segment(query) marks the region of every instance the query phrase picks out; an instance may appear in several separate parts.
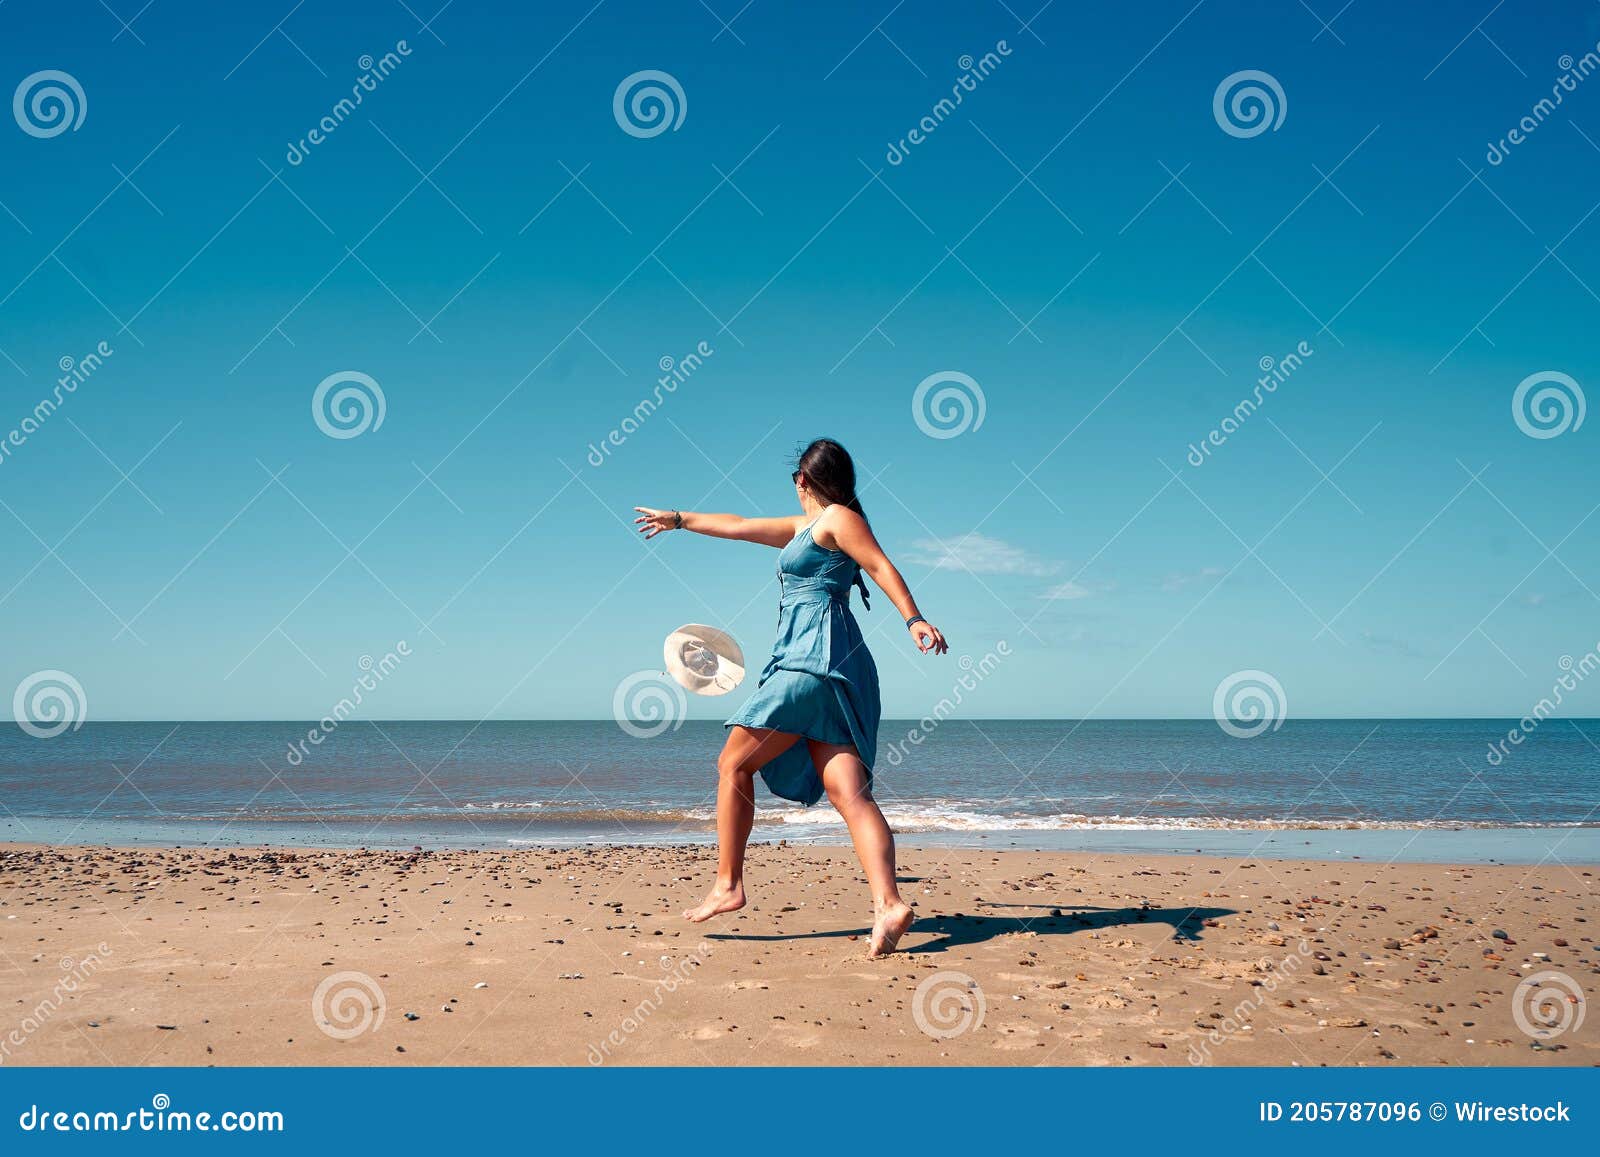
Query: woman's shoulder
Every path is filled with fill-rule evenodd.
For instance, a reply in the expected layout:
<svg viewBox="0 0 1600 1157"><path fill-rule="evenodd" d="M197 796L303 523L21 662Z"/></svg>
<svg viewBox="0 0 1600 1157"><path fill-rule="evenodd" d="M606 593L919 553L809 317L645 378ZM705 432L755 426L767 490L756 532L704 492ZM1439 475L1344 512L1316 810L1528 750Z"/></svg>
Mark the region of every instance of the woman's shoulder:
<svg viewBox="0 0 1600 1157"><path fill-rule="evenodd" d="M826 549L836 550L841 549L838 537L841 533L848 535L854 530L866 524L862 515L844 505L835 503L827 507L812 525L813 540Z"/></svg>

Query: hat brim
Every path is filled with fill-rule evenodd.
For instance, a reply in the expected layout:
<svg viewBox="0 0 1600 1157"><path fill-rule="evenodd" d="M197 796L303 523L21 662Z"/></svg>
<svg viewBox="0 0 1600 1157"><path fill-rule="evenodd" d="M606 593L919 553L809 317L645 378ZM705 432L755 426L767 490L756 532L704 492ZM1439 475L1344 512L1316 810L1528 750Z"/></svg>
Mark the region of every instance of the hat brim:
<svg viewBox="0 0 1600 1157"><path fill-rule="evenodd" d="M727 694L739 686L746 674L743 652L736 640L725 631L707 625L690 623L670 633L664 642L663 653L667 673L689 692L705 696L715 696ZM690 669L683 657L684 648L690 644L716 656L716 671L709 673Z"/></svg>

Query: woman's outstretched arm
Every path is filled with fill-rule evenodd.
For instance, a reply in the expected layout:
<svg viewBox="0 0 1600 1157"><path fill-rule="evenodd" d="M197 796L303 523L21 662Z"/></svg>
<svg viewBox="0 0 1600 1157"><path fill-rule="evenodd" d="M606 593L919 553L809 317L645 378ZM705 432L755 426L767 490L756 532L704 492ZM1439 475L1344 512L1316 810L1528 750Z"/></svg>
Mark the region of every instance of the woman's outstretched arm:
<svg viewBox="0 0 1600 1157"><path fill-rule="evenodd" d="M840 506L829 508L826 525L819 523L818 533L821 540L832 539L836 549L846 552L884 592L902 616L919 650L942 654L948 650L948 645L941 632L923 618L904 579L883 551L866 520L854 511ZM819 545L828 546L828 541L819 541Z"/></svg>
<svg viewBox="0 0 1600 1157"><path fill-rule="evenodd" d="M665 510L635 506L640 515L634 522L647 540L669 530L682 529L712 537L753 542L779 548L788 544L798 530L802 520L801 515L763 518L748 518L734 514Z"/></svg>

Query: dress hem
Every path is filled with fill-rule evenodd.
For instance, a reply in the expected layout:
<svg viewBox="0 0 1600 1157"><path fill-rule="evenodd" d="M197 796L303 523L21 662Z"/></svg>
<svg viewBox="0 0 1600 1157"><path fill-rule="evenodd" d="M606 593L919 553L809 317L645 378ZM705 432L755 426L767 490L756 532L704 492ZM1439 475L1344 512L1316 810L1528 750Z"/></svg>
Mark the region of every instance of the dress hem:
<svg viewBox="0 0 1600 1157"><path fill-rule="evenodd" d="M853 737L842 740L822 737L800 730L793 730L745 721L736 718L725 721L724 728L740 726L753 730L760 730L795 736L800 739L808 740L838 746L847 746L856 751L857 757L861 758L857 742ZM868 770L870 776L870 765Z"/></svg>

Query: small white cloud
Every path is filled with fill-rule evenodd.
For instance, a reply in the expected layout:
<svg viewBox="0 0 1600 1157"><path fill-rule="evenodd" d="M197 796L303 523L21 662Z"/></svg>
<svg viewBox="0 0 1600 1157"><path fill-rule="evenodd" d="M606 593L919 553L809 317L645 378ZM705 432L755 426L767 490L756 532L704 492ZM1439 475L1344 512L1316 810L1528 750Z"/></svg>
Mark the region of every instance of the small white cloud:
<svg viewBox="0 0 1600 1157"><path fill-rule="evenodd" d="M1519 605L1536 610L1556 607L1577 600L1587 604L1588 596L1584 588L1570 588L1566 590L1551 592L1547 591L1533 592L1519 597Z"/></svg>
<svg viewBox="0 0 1600 1157"><path fill-rule="evenodd" d="M1069 581L1053 587L1043 593L1040 597L1047 600L1073 600L1082 599L1090 596L1092 592L1086 587L1074 581Z"/></svg>
<svg viewBox="0 0 1600 1157"><path fill-rule="evenodd" d="M925 538L912 542L911 557L913 562L939 569L954 569L976 574L998 574L1044 576L1056 573L1060 569L1061 563L1037 558L1024 549L997 539L974 532L954 539L942 540Z"/></svg>
<svg viewBox="0 0 1600 1157"><path fill-rule="evenodd" d="M1222 569L1217 567L1206 567L1194 572L1178 572L1170 574L1162 581L1161 590L1169 592L1175 592L1198 583L1209 585L1224 575Z"/></svg>

